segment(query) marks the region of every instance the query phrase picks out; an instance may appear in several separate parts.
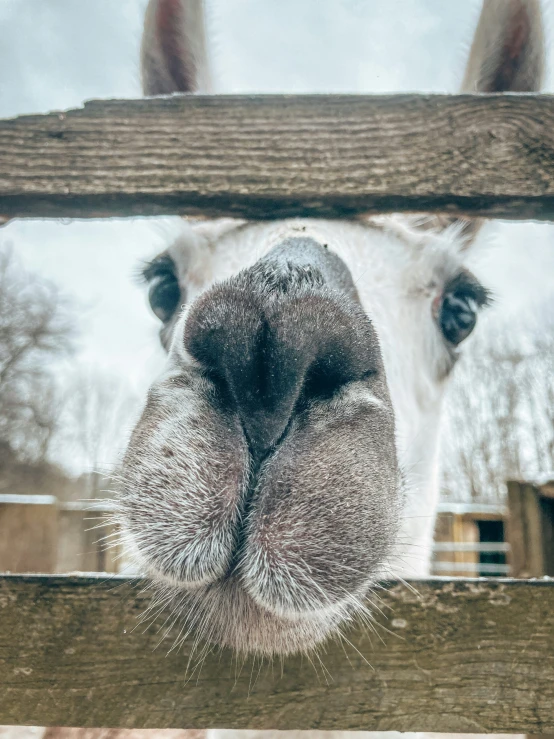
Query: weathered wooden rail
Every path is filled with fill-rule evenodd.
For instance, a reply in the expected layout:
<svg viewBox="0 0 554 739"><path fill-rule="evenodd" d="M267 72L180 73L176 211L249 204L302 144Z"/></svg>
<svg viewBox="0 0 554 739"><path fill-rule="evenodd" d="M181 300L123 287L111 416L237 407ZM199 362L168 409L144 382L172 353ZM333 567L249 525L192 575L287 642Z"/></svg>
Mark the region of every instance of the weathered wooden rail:
<svg viewBox="0 0 554 739"><path fill-rule="evenodd" d="M15 217L95 217L173 214L267 218L291 216L350 217L372 212L421 211L519 219L554 219L554 97L547 95L501 95L285 96L180 96L146 100L94 101L77 110L0 121L0 221Z"/></svg>
<svg viewBox="0 0 554 739"><path fill-rule="evenodd" d="M243 662L225 651L208 654L201 667L197 667L192 636L179 650L169 651L179 631L178 625L164 637L164 630L136 628L137 618L148 605L149 595L140 593L140 583L117 577L7 576L0 577L0 724L71 725L76 726L295 729L347 729L460 732L554 732L554 581L431 580L412 583L418 593L399 583L388 583L380 595L377 635L357 627L347 634L348 642L330 642L317 658L288 658L283 662Z"/></svg>

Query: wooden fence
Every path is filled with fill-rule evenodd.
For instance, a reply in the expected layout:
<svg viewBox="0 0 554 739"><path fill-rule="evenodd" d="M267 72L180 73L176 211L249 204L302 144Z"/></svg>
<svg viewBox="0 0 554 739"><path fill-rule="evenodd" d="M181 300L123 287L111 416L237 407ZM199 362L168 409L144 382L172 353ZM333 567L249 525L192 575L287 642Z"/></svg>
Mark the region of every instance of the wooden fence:
<svg viewBox="0 0 554 739"><path fill-rule="evenodd" d="M331 642L319 658L292 658L284 664L243 664L226 653L209 653L200 668L195 662L193 637L168 654L176 634L134 628L149 599L133 582L106 577L14 576L0 577L0 723L85 726L363 729L472 732L554 732L554 584L550 581L431 580L415 584L416 592L396 582L385 587L376 617L382 620L377 635L358 629L347 635L351 645ZM156 100L92 102L78 111L0 121L0 217L95 217L170 214L264 218L290 216L353 217L365 213L399 211L515 218L554 219L554 97L529 95L473 96L323 96L177 97Z"/></svg>
<svg viewBox="0 0 554 739"><path fill-rule="evenodd" d="M0 217L86 217L175 214L261 218L292 216L343 217L369 212L421 211L501 217L549 219L554 217L554 97L547 95L405 95L383 96L310 95L306 96L185 96L133 101L93 101L80 110L0 121Z"/></svg>
<svg viewBox="0 0 554 739"><path fill-rule="evenodd" d="M117 542L116 525L110 520L115 508L111 501L85 502L60 501L55 495L10 494L0 493L0 571L15 573L124 572L130 575L130 564L125 552ZM439 505L430 574L459 577L475 577L479 575L510 575L511 569L509 564L482 564L483 554L510 554L510 542L481 540L479 526L482 521L504 521L508 511L502 506L466 505L446 503ZM106 536L111 545L106 548ZM518 569L516 573L519 577L523 573Z"/></svg>
<svg viewBox="0 0 554 739"><path fill-rule="evenodd" d="M526 482L512 481L508 483L508 503L509 507L508 530L512 553L512 571L516 577L539 577L545 575L554 576L554 481L550 480L545 482Z"/></svg>
<svg viewBox="0 0 554 739"><path fill-rule="evenodd" d="M473 577L486 575L506 576L511 574L511 543L504 538L505 523L508 513L506 506L500 505L472 503L457 503L446 501L439 504L435 529L433 555L431 563L431 575Z"/></svg>
<svg viewBox="0 0 554 739"><path fill-rule="evenodd" d="M554 732L554 584L550 581L432 580L412 583L416 591L392 582L380 595L377 634L360 628L349 631L347 643L331 642L317 657L246 663L225 651L211 651L200 665L199 652L194 653L194 638L187 639L179 650L169 651L179 633L179 625L164 636L164 629L137 627L137 618L149 604L148 591L142 592L138 583L115 577L13 576L0 577L0 723L13 724L173 728L339 729L464 732Z"/></svg>
<svg viewBox="0 0 554 739"><path fill-rule="evenodd" d="M112 573L119 571L122 553L119 547L113 546L107 549L102 539L115 533L115 525L107 522L112 509L107 502L90 503L60 501L53 495L20 495L0 494L0 569L14 573L29 572L58 573L80 571L91 572L100 571ZM99 527L104 520L105 525Z"/></svg>

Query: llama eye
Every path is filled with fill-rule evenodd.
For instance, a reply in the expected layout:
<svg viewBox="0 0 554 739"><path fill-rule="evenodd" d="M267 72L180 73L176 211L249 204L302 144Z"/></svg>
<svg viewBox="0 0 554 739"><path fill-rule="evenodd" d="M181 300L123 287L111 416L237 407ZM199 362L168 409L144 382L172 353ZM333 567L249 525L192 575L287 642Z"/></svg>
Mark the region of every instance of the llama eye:
<svg viewBox="0 0 554 739"><path fill-rule="evenodd" d="M181 295L179 286L175 277L170 274L154 281L149 290L149 301L153 312L164 323L168 322L176 311L179 304Z"/></svg>
<svg viewBox="0 0 554 739"><path fill-rule="evenodd" d="M444 338L451 344L456 346L469 336L476 325L479 309L490 301L487 290L469 273L463 272L448 285L442 297L438 320Z"/></svg>
<svg viewBox="0 0 554 739"><path fill-rule="evenodd" d="M471 333L475 326L477 321L477 306L475 302L470 296L453 293L448 293L444 297L441 309L440 318L440 323L441 329L446 340L455 345L459 344Z"/></svg>

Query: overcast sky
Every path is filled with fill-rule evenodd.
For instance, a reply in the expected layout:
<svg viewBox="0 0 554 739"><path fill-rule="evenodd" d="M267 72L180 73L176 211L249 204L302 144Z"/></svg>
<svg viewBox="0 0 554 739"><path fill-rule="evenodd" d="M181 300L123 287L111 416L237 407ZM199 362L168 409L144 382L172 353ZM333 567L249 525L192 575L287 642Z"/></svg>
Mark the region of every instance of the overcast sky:
<svg viewBox="0 0 554 739"><path fill-rule="evenodd" d="M480 6L480 0L272 0L208 0L208 29L218 92L377 92L420 91L455 92L460 78ZM162 356L157 345L157 322L149 315L143 291L133 279L138 261L162 249L174 226L170 219L130 220L62 223L58 221L19 221L0 230L0 242L12 242L25 265L54 278L80 300L85 331L80 347L80 361L111 368L129 378L130 385L141 386L157 372ZM145 0L0 0L1 46L0 117L75 107L90 98L139 96L138 52ZM487 229L488 239L497 246L477 265L480 276L497 291L497 311L520 310L530 298L547 294L554 280L554 228L536 224L501 224ZM554 38L552 0L546 0L548 38ZM546 90L553 91L554 61L550 54Z"/></svg>

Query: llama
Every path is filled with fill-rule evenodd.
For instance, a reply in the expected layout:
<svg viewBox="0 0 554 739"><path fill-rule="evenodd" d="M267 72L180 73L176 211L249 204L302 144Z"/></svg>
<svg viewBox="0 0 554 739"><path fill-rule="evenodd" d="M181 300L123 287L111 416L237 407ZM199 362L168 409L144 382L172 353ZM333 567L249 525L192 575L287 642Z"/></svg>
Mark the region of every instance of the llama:
<svg viewBox="0 0 554 739"><path fill-rule="evenodd" d="M152 309L161 322L160 337L168 355L166 369L153 385L123 460L119 518L125 540L141 568L186 624L208 641L239 651L270 655L311 649L355 619L373 585L383 576L428 575L438 489L437 474L441 404L447 382L463 345L489 295L466 265L481 222L437 217L384 216L354 221L291 219L271 222L217 221L184 223L180 237L144 268ZM484 0L462 86L465 92L536 91L541 85L544 47L539 0ZM142 47L143 88L146 95L209 90L210 80L201 0L149 0Z"/></svg>

